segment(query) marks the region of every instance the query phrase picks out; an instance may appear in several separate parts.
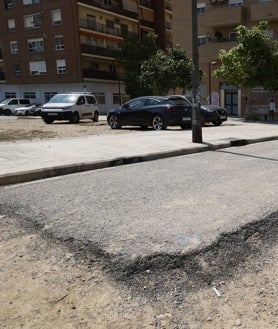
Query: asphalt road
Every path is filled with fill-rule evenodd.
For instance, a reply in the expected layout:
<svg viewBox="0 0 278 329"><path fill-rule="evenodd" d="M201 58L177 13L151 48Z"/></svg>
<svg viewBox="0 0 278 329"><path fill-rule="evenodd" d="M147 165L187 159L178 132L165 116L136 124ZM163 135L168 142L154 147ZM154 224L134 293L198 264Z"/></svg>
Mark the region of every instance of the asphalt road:
<svg viewBox="0 0 278 329"><path fill-rule="evenodd" d="M263 219L270 214L277 212L278 178L278 141L262 143L166 159L143 163L105 169L44 180L13 186L4 187L0 189L1 214L26 220L54 238L74 244L85 252L89 251L108 260L115 267L123 269L139 263L143 266L144 260L157 259L156 266L163 266L163 257L181 257L191 252L205 248L213 244L222 236L238 230L239 228Z"/></svg>

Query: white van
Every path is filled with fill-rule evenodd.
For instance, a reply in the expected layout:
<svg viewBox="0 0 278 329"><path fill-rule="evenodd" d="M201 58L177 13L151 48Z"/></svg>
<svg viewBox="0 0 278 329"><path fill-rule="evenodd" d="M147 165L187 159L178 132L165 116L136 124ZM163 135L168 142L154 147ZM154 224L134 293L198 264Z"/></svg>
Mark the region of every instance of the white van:
<svg viewBox="0 0 278 329"><path fill-rule="evenodd" d="M77 92L75 93L57 94L50 99L48 103L44 104L41 109L41 117L45 123L50 124L55 120L68 120L72 123L78 123L82 119L91 119L95 122L97 122L99 118L99 113L98 106L96 98L92 93L84 92Z"/></svg>
<svg viewBox="0 0 278 329"><path fill-rule="evenodd" d="M16 108L24 106L30 105L30 100L25 98L8 98L1 101L0 102L0 114L4 114L8 116L14 114Z"/></svg>

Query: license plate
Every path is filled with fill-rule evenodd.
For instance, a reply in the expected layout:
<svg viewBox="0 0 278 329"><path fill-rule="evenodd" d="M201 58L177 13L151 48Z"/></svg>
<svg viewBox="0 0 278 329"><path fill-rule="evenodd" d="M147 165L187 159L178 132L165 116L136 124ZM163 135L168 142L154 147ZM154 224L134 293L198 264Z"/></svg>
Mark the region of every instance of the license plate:
<svg viewBox="0 0 278 329"><path fill-rule="evenodd" d="M183 116L182 121L191 121L191 118L189 117L184 117Z"/></svg>
<svg viewBox="0 0 278 329"><path fill-rule="evenodd" d="M220 116L220 119L226 119L226 116Z"/></svg>
<svg viewBox="0 0 278 329"><path fill-rule="evenodd" d="M48 113L48 116L57 116L57 113Z"/></svg>

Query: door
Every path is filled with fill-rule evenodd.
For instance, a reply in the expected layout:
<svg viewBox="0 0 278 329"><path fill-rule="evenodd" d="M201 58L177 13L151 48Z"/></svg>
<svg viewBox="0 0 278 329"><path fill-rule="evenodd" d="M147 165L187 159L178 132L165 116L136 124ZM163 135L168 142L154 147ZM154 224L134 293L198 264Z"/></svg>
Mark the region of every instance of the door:
<svg viewBox="0 0 278 329"><path fill-rule="evenodd" d="M238 115L238 92L236 91L232 91L226 90L225 93L225 108L226 108L229 115L236 116Z"/></svg>

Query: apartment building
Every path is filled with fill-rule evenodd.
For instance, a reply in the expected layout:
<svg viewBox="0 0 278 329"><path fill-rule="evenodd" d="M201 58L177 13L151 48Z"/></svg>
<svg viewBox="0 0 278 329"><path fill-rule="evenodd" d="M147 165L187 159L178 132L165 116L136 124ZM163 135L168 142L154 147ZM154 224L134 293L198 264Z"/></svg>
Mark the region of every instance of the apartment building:
<svg viewBox="0 0 278 329"><path fill-rule="evenodd" d="M220 62L218 56L220 49L228 50L237 44L236 26L240 25L244 25L250 28L258 24L259 21L268 21L272 30L272 37L278 40L278 0L197 0L198 35L199 47L199 58L200 66L205 75L202 79L200 87L201 97L208 99L211 93L211 103L225 105L230 115L241 116L246 114L249 94L247 90L241 89L236 86L230 85L225 82L212 76L213 70L217 68ZM179 1L181 0L172 0L172 12L173 16L172 31L174 44L180 44L186 51L190 57L192 53L192 25L191 0ZM278 103L278 94L267 92L257 87L253 92L253 100L257 106L265 104L274 97Z"/></svg>
<svg viewBox="0 0 278 329"><path fill-rule="evenodd" d="M172 46L171 19L171 3L164 0L0 0L0 99L8 97L24 97L31 98L35 102L45 103L56 93L75 91L91 91L98 97L100 111L104 113L109 109L121 103L127 96L121 79L123 72L116 60L116 54L123 42L126 35L133 35L140 39L146 33L150 31L154 32L158 35L157 44L162 50Z"/></svg>

